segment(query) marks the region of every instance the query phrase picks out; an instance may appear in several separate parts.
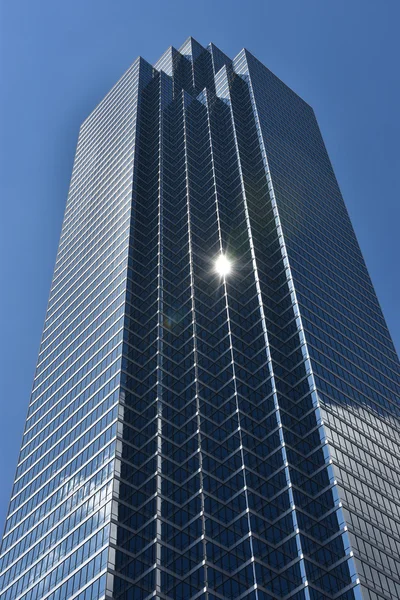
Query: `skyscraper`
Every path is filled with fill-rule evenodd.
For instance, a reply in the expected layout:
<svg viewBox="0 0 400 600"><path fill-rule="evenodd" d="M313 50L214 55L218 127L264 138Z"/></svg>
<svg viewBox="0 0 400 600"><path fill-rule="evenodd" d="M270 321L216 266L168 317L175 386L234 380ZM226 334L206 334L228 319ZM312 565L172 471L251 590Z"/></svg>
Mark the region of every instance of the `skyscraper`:
<svg viewBox="0 0 400 600"><path fill-rule="evenodd" d="M232 60L212 44L205 49L190 37L180 49L169 48L154 67L139 57L81 127L35 377L0 556L0 586L3 600L195 600L362 600L389 600L400 597L400 500L398 360L347 213L312 109L245 49Z"/></svg>

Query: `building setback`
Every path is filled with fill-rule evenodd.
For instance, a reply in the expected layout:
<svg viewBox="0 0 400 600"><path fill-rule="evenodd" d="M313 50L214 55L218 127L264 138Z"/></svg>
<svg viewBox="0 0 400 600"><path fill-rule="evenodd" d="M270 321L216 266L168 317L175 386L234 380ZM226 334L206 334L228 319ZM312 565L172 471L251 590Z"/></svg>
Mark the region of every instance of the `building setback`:
<svg viewBox="0 0 400 600"><path fill-rule="evenodd" d="M206 49L190 37L179 50L170 47L154 67L139 57L81 126L35 378L0 555L1 600L239 600L392 600L400 597L400 484L399 363L344 204L312 109L245 49L232 60L211 43Z"/></svg>

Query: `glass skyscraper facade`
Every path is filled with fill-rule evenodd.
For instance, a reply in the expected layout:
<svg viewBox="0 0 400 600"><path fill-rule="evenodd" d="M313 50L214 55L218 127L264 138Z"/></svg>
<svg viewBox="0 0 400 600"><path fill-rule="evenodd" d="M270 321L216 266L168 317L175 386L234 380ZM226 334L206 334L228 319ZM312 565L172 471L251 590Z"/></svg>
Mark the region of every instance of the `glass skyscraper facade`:
<svg viewBox="0 0 400 600"><path fill-rule="evenodd" d="M211 43L206 49L190 37L179 50L170 47L154 67L139 57L81 126L35 377L0 555L1 600L322 600L392 600L400 597L400 444L399 363L344 204L312 109L245 49L232 60ZM220 274L214 265L222 255L231 266L230 273Z"/></svg>

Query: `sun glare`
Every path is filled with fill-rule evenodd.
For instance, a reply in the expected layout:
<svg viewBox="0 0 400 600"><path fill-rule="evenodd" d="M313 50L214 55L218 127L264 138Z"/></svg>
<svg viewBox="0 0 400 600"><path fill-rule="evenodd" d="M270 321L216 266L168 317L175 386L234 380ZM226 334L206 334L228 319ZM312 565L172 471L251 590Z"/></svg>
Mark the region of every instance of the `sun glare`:
<svg viewBox="0 0 400 600"><path fill-rule="evenodd" d="M215 264L215 271L222 277L224 277L230 274L232 269L232 264L230 260L223 254L222 254L216 259Z"/></svg>

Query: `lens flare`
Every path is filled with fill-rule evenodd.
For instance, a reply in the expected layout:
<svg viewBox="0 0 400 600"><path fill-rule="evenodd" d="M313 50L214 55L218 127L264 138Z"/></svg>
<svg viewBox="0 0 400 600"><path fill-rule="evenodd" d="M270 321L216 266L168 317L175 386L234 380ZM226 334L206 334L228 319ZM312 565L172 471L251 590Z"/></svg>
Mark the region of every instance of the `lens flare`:
<svg viewBox="0 0 400 600"><path fill-rule="evenodd" d="M232 262L223 254L222 254L216 259L215 264L215 271L222 277L224 277L230 274L232 270Z"/></svg>

